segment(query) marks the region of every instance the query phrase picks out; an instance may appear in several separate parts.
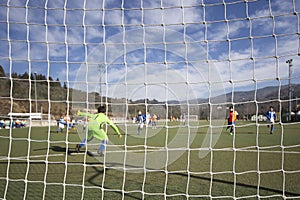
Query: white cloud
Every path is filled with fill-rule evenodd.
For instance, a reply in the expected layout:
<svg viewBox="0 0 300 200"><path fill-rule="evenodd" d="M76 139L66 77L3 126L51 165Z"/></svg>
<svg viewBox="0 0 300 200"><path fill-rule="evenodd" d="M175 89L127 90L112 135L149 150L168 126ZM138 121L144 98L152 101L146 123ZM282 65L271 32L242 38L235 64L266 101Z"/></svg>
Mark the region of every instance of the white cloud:
<svg viewBox="0 0 300 200"><path fill-rule="evenodd" d="M202 7L198 8L200 7L190 7L186 8L183 8L184 12L184 22L187 23L198 23L204 21L203 16L203 11Z"/></svg>
<svg viewBox="0 0 300 200"><path fill-rule="evenodd" d="M265 9L258 9L254 11L256 12L250 12L249 15L251 19L255 18L266 17L270 16L270 10L267 8L263 8Z"/></svg>
<svg viewBox="0 0 300 200"><path fill-rule="evenodd" d="M61 26L52 26L48 28L47 37L47 41L51 42L60 43L64 43L65 41L66 32L65 34L65 28Z"/></svg>
<svg viewBox="0 0 300 200"><path fill-rule="evenodd" d="M102 45L100 45L91 52L88 58L89 62L97 63L97 60L105 53L109 62L107 74L110 78L108 82L114 84L107 87L108 94L113 97L122 97L133 95L130 91L124 92L123 87L118 87L119 84L123 85L125 80L127 85L131 85L130 87L134 92L135 98L145 95L144 84L145 82L149 87L147 93L147 98L151 99L153 98L161 100L165 98L165 91L169 85L170 93L179 100L190 98L194 99L207 94L193 92L187 96L187 83L190 82L195 86L200 84L199 88L206 87L204 83L208 81L216 81L218 76L217 74L213 74L209 77L208 72L208 68L197 62L196 60L206 55L204 51L199 51L202 47L198 45L193 46L189 46L190 57L195 59L195 61L187 67L186 62L175 63L176 59L184 61L186 54L186 49L184 44L178 44L168 45L166 50L163 45L159 46L152 46L152 49L146 52L149 59L148 63L144 63L144 43L138 43L135 45L129 45L126 52L126 57L128 62L126 70L124 65L117 65L113 63L116 62L121 64L123 60L118 60L124 56L123 45L110 45L106 47L106 54ZM150 34L150 37L164 33L171 43L173 37L176 42L179 38L183 38L182 33L167 29L163 30L163 29L148 28L146 33ZM78 71L78 75L77 80L82 80L92 82L99 73L96 68L89 68L91 78L85 79L85 72L87 66L83 65L83 71ZM169 63L159 63L151 62L151 58L162 56L161 62L164 62L164 51L173 56ZM133 37L137 40L138 37L145 37L139 30L133 30L127 33L128 37ZM122 38L119 34L107 39L107 44L113 44L112 41L116 42ZM193 52L196 54L193 56ZM143 62L140 64L137 62ZM160 88L162 91L158 91Z"/></svg>
<svg viewBox="0 0 300 200"><path fill-rule="evenodd" d="M161 0L153 0L151 1L143 1L143 8L161 8Z"/></svg>
<svg viewBox="0 0 300 200"><path fill-rule="evenodd" d="M162 12L163 19L163 23L166 24L178 24L183 23L183 9L181 8L173 8L171 9L164 9L163 14Z"/></svg>
<svg viewBox="0 0 300 200"><path fill-rule="evenodd" d="M155 84L149 86L147 95L152 98L166 98L166 85L170 84L176 97L186 99L186 82L194 83L193 88L194 96L200 97L209 95L205 92L201 93L201 86L210 81L214 82L221 79L225 81L231 78L237 81L242 81L241 86L246 86L254 74L255 78L263 80L276 78L278 69L279 77L287 78L287 65L284 61L292 57L295 66L300 62L297 55L299 39L296 34L298 28L297 17L292 14L293 9L292 2L286 1L271 1L271 10L273 15L286 14L282 16L275 16L274 20L270 17L268 2L249 2L252 27L250 28L248 20L230 20L227 27L226 22L211 23L207 25L208 31L208 39L215 41L208 44L210 55L206 58L206 47L203 41L206 27L203 23L203 12L202 1L198 0L182 1L164 1L158 0L142 2L143 10L128 10L122 19L121 1L105 1L104 20L102 10L92 10L72 9L76 8L83 8L83 1L67 1L66 14L63 9L65 1L51 1L47 3L48 8L47 12L43 9L30 8L28 22L37 24L29 24L29 38L31 42L31 59L41 60L46 59L47 49L46 41L51 42L49 46L50 62L62 61L62 70L58 72L60 79L76 77L78 72L85 74L86 69L84 41L87 41L88 56L89 65L106 62L108 66L108 73L109 83L118 83L123 84L125 80L131 85L128 89L127 94L120 90L120 94L140 96L146 92L144 82ZM25 8L18 8L10 7L10 35L12 39L26 40ZM18 42L12 41L12 59L28 59L27 42ZM98 81L100 76L97 67L89 67L88 79L77 77L79 81ZM83 63L81 72L75 68L66 72L65 63L66 59L70 62ZM102 8L103 1L86 1L86 9ZM214 64L215 70L209 77L207 60L212 65L210 59L216 59L220 61ZM0 18L6 22L7 7L2 6L0 10ZM250 34L258 33L263 37L250 40ZM20 1L10 1L10 5L24 5L24 2ZM253 62L250 58L252 52L255 59L255 69L253 72ZM293 72L296 76L300 74L299 68L295 67ZM21 22L24 28L20 29L13 22ZM228 61L221 61L228 59L229 54L232 61L230 70ZM274 22L276 38L272 37ZM122 23L135 26L120 27ZM194 6L181 8L181 4ZM185 58L189 63L188 71L186 67ZM139 3L135 3L133 8L139 8ZM177 7L175 8L160 9L161 7ZM130 8L130 3L126 2L126 8ZM205 13L209 15L218 15L218 13ZM47 39L45 21L48 26ZM87 26L85 36L83 24ZM105 44L102 45L105 30ZM30 5L34 5L33 0L29 0ZM279 58L276 64L275 53ZM231 43L226 40L227 33ZM66 44L68 48L68 59L66 52ZM2 29L1 36L6 36ZM184 44L185 40L193 43ZM163 63L166 55L167 63ZM131 93L129 89L133 89L135 93ZM176 81L183 84L175 85ZM102 27L103 21L106 26ZM139 89L134 90L138 85ZM288 34L283 36L278 34ZM92 47L96 47L93 52ZM170 26L161 26L163 24ZM110 95L118 95L114 93Z"/></svg>
<svg viewBox="0 0 300 200"><path fill-rule="evenodd" d="M249 25L248 21L242 20L244 21L233 21L229 23L228 28L229 26L228 30L229 28L228 34L229 32L229 38L233 38L246 36L247 35L248 37L249 33ZM246 34L244 33L242 32L246 32Z"/></svg>
<svg viewBox="0 0 300 200"><path fill-rule="evenodd" d="M288 1L276 0L271 2L271 6L272 14L275 15L284 14L290 12L288 13L292 13L294 11L293 6L293 1ZM298 0L295 0L295 4L299 4L299 2L297 3Z"/></svg>
<svg viewBox="0 0 300 200"><path fill-rule="evenodd" d="M22 22L24 23L26 19L26 12L25 8L21 7L22 8L18 7L11 7L6 11L9 13L8 20L11 22Z"/></svg>
<svg viewBox="0 0 300 200"><path fill-rule="evenodd" d="M10 6L24 6L26 2L21 0L11 0L9 3Z"/></svg>
<svg viewBox="0 0 300 200"><path fill-rule="evenodd" d="M120 10L106 10L105 13L104 23L108 25L119 25L123 24L122 19L122 11Z"/></svg>

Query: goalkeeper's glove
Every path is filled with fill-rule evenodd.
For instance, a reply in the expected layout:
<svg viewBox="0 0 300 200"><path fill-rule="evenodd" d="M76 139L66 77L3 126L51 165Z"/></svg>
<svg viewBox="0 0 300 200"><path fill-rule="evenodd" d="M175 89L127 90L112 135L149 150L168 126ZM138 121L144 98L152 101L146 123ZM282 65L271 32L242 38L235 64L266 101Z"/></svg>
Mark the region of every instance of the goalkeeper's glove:
<svg viewBox="0 0 300 200"><path fill-rule="evenodd" d="M80 113L80 110L78 110L76 114L78 117Z"/></svg>
<svg viewBox="0 0 300 200"><path fill-rule="evenodd" d="M121 133L120 135L119 133L118 136L121 140L122 136Z"/></svg>

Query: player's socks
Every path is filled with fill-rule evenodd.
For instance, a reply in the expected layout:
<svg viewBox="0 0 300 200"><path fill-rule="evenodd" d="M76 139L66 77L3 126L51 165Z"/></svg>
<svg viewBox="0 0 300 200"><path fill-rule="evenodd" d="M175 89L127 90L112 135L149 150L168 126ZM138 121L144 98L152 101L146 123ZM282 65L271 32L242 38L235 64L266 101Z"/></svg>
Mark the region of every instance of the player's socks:
<svg viewBox="0 0 300 200"><path fill-rule="evenodd" d="M270 134L273 134L274 130L274 126L272 125L271 124Z"/></svg>

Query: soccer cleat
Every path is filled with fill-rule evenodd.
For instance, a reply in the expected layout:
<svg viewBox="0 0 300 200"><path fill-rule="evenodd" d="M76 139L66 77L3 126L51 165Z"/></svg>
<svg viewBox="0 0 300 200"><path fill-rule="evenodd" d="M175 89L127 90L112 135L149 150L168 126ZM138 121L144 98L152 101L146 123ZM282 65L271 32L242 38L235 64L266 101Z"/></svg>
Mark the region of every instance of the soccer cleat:
<svg viewBox="0 0 300 200"><path fill-rule="evenodd" d="M233 135L232 131L231 133L230 131L230 135Z"/></svg>
<svg viewBox="0 0 300 200"><path fill-rule="evenodd" d="M80 152L80 148L79 144L77 144L75 150L78 154Z"/></svg>
<svg viewBox="0 0 300 200"><path fill-rule="evenodd" d="M100 151L96 152L98 153L98 156L103 157L104 155L104 153Z"/></svg>

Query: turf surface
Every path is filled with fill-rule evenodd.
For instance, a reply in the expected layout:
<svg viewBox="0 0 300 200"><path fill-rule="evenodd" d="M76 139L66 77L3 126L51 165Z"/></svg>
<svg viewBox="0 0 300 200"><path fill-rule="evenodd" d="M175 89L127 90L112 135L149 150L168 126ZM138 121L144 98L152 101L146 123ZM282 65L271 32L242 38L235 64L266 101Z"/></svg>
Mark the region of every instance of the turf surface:
<svg viewBox="0 0 300 200"><path fill-rule="evenodd" d="M8 130L0 129L0 198L11 199L76 199L141 199L192 199L216 197L220 199L230 199L242 197L249 199L258 199L262 197L269 199L281 199L285 197L300 198L300 124L290 124L276 125L274 134L270 135L265 124L258 124L243 122L237 124L236 133L232 136L223 129L220 135L215 129L210 129L206 121L184 127L174 122L155 129L145 127L141 136L136 135L136 126L119 126L121 130L126 130L126 135L121 139L114 135L112 129L108 130L110 140L105 157L99 157L91 155L98 149L99 141L94 142L82 149L82 153L77 154L74 150L76 144L82 140L74 129L68 133L56 133L56 127L36 127ZM175 139L179 141L175 145L171 145ZM155 165L156 162L164 165ZM208 143L204 141L209 137Z"/></svg>

